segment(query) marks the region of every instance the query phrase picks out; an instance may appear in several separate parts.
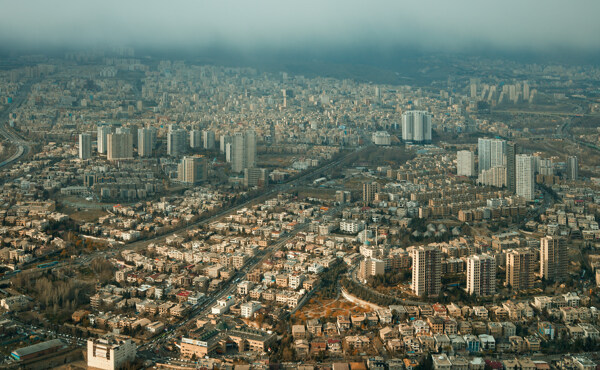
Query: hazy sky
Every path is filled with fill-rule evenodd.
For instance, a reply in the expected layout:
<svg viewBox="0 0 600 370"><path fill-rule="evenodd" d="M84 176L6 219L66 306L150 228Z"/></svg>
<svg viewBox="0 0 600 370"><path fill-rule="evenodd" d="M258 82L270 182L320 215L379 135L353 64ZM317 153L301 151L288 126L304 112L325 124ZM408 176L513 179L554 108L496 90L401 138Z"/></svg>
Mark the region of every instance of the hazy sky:
<svg viewBox="0 0 600 370"><path fill-rule="evenodd" d="M416 1L296 0L216 0L212 1L190 0L97 0L0 0L2 15L0 23L0 46L6 48L18 46L35 47L95 46L99 44L186 48L221 47L244 51L264 49L279 50L310 50L335 47L348 48L366 46L384 49L406 46L443 51L466 51L477 48L487 48L510 51L530 50L535 51L548 51L556 48L595 53L600 51L600 0L420 0Z"/></svg>

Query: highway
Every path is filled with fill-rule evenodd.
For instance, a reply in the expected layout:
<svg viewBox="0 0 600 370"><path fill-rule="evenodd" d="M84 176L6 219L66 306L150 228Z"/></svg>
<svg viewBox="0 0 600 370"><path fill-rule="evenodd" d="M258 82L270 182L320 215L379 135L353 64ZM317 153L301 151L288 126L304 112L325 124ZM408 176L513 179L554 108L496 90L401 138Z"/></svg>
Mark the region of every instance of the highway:
<svg viewBox="0 0 600 370"><path fill-rule="evenodd" d="M214 215L175 229L161 235L142 239L129 243L116 246L111 249L113 255L124 250L133 250L138 251L144 249L150 244L157 244L164 243L168 237L188 231L219 220L228 215L236 211L264 201L279 193L288 191L304 183L314 177L325 173L338 166L345 160L351 156L368 148L370 146L364 146L356 149L332 162L308 171L299 177L282 184L276 184L266 190L265 192L247 200L241 204L224 208L221 211ZM94 258L99 257L106 258L107 252L99 251L91 254L82 255L78 259L59 262L53 269L67 266L72 267L89 264ZM29 263L30 267L22 269L20 273L26 273L39 270L36 266L41 262L36 260ZM2 276L0 280L9 279L13 276Z"/></svg>
<svg viewBox="0 0 600 370"><path fill-rule="evenodd" d="M312 178L328 172L340 165L344 161L353 155L370 147L364 146L343 156L332 162L308 171L304 174L295 179L289 181L285 183L272 185L269 189L268 187L265 192L238 205L227 207L218 213L206 219L203 219L174 230L162 235L143 239L118 247L119 250L131 249L138 250L145 247L151 243L157 243L164 242L166 238L175 234L182 233L213 222L218 220L231 213L268 199L279 193L289 191L308 181Z"/></svg>
<svg viewBox="0 0 600 370"><path fill-rule="evenodd" d="M11 143L17 147L16 152L7 159L1 162L0 163L0 168L7 166L13 163L30 152L31 148L28 141L20 137L9 127L8 122L9 115L25 101L28 95L31 86L33 82L29 82L20 89L19 93L9 107L7 107L4 111L0 113L0 136L5 140Z"/></svg>

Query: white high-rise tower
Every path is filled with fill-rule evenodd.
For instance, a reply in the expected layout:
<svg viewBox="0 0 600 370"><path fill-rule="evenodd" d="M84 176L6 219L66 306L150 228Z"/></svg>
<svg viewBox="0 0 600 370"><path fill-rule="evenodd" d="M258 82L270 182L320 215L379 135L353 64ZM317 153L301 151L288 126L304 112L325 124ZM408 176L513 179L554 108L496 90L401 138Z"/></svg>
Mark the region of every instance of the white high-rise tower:
<svg viewBox="0 0 600 370"><path fill-rule="evenodd" d="M516 194L528 200L533 200L535 196L535 162L533 156L522 154L516 155Z"/></svg>
<svg viewBox="0 0 600 370"><path fill-rule="evenodd" d="M107 150L107 135L111 133L111 127L109 126L101 125L103 126L98 126L97 133L97 147L98 153L106 154Z"/></svg>
<svg viewBox="0 0 600 370"><path fill-rule="evenodd" d="M478 255L474 255L467 258L467 292L470 294L480 296L487 296L495 294L496 288L496 262L494 257L486 254L482 254Z"/></svg>
<svg viewBox="0 0 600 370"><path fill-rule="evenodd" d="M240 132L236 132L232 137L231 150L231 154L232 172L240 172L247 168L253 168L256 164L256 135L253 130L249 130L244 133Z"/></svg>
<svg viewBox="0 0 600 370"><path fill-rule="evenodd" d="M475 157L473 152L467 150L457 151L457 175L460 176L469 176L467 177L475 176Z"/></svg>
<svg viewBox="0 0 600 370"><path fill-rule="evenodd" d="M478 141L478 155L479 163L478 172L480 173L484 170L488 170L495 167L502 167L506 165L506 140L497 139L479 138Z"/></svg>

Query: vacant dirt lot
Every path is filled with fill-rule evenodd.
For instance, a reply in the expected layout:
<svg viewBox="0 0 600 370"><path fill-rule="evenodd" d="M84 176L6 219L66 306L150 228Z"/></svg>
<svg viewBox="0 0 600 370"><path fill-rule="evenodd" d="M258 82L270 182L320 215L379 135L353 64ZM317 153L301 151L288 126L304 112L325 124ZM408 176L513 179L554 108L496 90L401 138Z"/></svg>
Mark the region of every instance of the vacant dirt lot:
<svg viewBox="0 0 600 370"><path fill-rule="evenodd" d="M349 316L351 313L368 312L372 310L358 306L348 301L340 296L337 299L323 300L316 298L311 299L302 309L295 314L296 317L303 319L307 319L329 317L336 317L339 315Z"/></svg>

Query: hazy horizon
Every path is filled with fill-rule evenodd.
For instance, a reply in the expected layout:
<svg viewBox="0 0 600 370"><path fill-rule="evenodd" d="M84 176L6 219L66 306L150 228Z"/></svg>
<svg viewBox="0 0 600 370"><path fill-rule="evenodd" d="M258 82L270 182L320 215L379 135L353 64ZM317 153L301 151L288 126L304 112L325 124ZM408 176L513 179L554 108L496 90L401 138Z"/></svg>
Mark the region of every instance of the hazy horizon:
<svg viewBox="0 0 600 370"><path fill-rule="evenodd" d="M0 48L6 50L49 50L65 48L128 46L150 50L179 50L190 52L214 48L243 55L270 53L321 55L335 50L354 51L368 50L381 56L392 55L402 49L430 52L468 53L487 52L544 54L553 53L596 54L600 52L600 25L595 18L600 12L600 2L588 0L569 2L554 0L532 0L525 3L513 0L495 3L467 0L450 2L437 0L414 2L376 1L367 3L355 1L331 1L324 3L312 0L294 3L269 0L256 3L237 0L214 3L183 0L169 2L136 0L121 2L113 0L91 3L72 0L46 1L35 0L22 2L3 2L4 16L0 26Z"/></svg>

